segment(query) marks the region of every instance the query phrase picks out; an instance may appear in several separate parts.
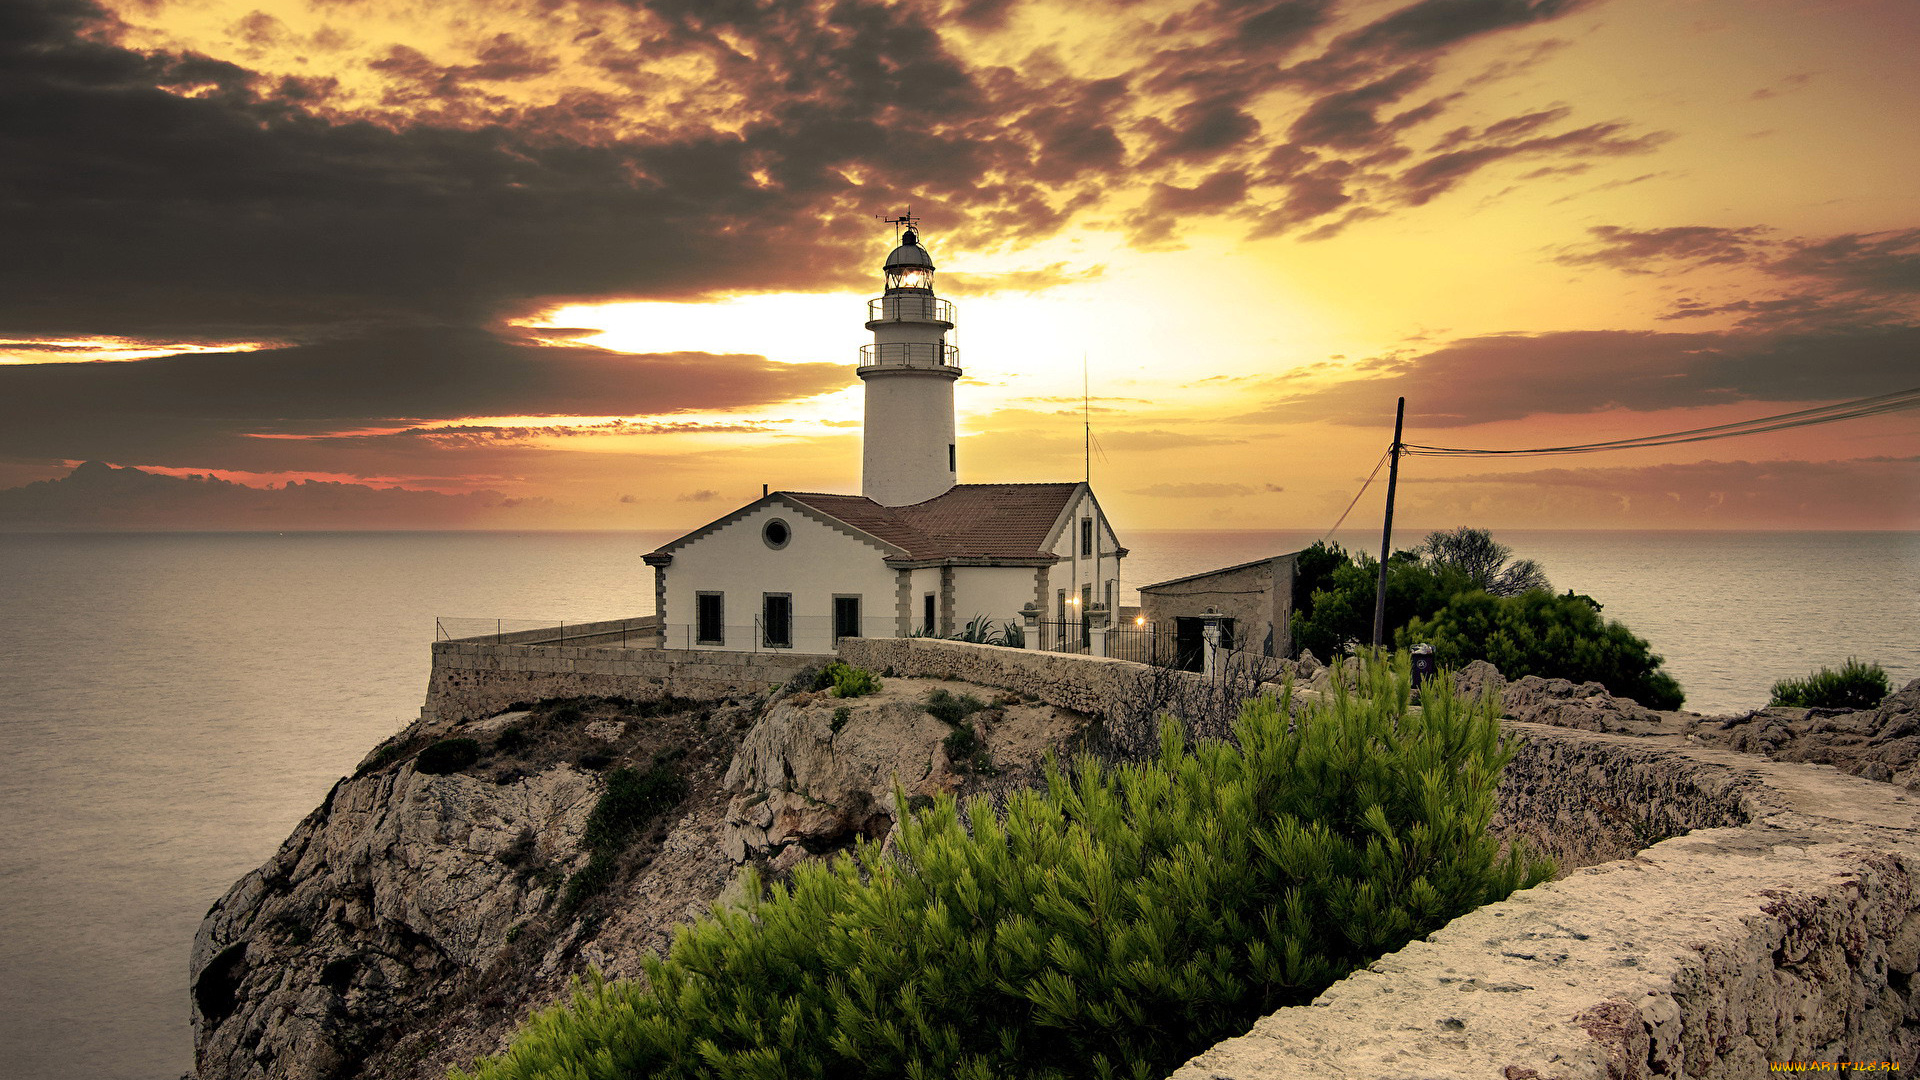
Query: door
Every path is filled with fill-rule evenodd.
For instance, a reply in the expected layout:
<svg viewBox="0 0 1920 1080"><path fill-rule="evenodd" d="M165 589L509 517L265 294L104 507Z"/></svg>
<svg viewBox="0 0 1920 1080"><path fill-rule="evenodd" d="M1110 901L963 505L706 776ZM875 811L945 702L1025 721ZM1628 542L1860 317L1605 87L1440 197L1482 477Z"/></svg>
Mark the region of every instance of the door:
<svg viewBox="0 0 1920 1080"><path fill-rule="evenodd" d="M1204 621L1194 617L1175 617L1175 656L1173 666L1181 670L1201 672L1204 668Z"/></svg>

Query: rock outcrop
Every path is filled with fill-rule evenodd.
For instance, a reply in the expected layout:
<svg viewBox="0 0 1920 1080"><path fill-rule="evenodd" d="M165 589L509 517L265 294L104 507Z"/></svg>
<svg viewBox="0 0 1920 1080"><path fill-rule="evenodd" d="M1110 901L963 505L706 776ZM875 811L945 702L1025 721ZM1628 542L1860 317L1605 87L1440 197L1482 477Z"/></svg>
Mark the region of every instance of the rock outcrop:
<svg viewBox="0 0 1920 1080"><path fill-rule="evenodd" d="M736 863L766 859L775 871L784 871L805 858L846 848L860 837L884 839L900 816L895 784L913 801L1027 781L1038 773L1044 753L1065 743L1087 720L1082 714L948 680L888 678L876 694L844 700L821 693L792 694L773 705L743 740L723 784L731 795L721 849ZM927 710L927 698L938 691L985 706L952 725Z"/></svg>
<svg viewBox="0 0 1920 1080"><path fill-rule="evenodd" d="M1900 783L1913 791L1920 788L1920 681L1915 679L1871 710L1815 709L1772 707L1729 716L1701 718L1692 732L1700 741L1784 761L1827 764L1867 779Z"/></svg>
<svg viewBox="0 0 1920 1080"><path fill-rule="evenodd" d="M1509 682L1495 667L1484 661L1473 661L1454 674L1456 687L1464 696L1475 697L1494 692L1500 696L1503 716L1509 719L1591 731L1638 735L1677 732L1676 723L1628 698L1614 696L1600 683L1591 681L1577 684L1565 679L1525 676Z"/></svg>
<svg viewBox="0 0 1920 1080"><path fill-rule="evenodd" d="M1046 752L1064 745L1086 722L1085 715L977 686L944 680L887 678L878 694L844 700L808 690L711 703L586 698L555 700L477 720L424 719L379 748L298 827L272 859L237 883L210 911L194 944L192 976L198 1080L440 1080L448 1068L500 1050L529 1013L563 996L570 979L593 969L613 978L638 976L644 955L664 951L674 927L704 913L736 883L743 863L779 874L867 837L884 838L897 820L896 780L913 800L1033 782ZM590 871L589 824L615 770L667 768L684 784L685 797L634 834L607 869ZM937 719L926 707L935 690L964 703L959 722Z"/></svg>
<svg viewBox="0 0 1920 1080"><path fill-rule="evenodd" d="M466 723L420 722L374 752L353 778L340 781L267 863L238 882L210 911L197 936L192 959L193 1017L199 1080L443 1077L447 1067L498 1049L531 1007L550 1001L590 966L612 975L636 974L640 955L663 946L673 926L710 905L734 877L735 868L718 854L722 775L759 702L648 705L580 698ZM665 757L685 785L687 797L631 839L605 891L568 900L569 880L589 862L582 838L612 769L650 767Z"/></svg>

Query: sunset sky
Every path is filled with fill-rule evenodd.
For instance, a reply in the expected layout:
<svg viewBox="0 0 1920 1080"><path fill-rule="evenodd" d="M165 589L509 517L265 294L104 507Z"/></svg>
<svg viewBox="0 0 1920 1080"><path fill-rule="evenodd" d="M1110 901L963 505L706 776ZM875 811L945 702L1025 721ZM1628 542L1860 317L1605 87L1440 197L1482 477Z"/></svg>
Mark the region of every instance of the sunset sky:
<svg viewBox="0 0 1920 1080"><path fill-rule="evenodd" d="M1164 2L594 0L11 0L0 17L0 528L688 528L774 489L858 491L860 395L852 365L893 232L881 219L912 207L959 316L962 481L1080 479L1082 358L1091 374L1095 486L1119 528L1322 529L1332 524L1390 440L1395 396L1407 396L1409 442L1474 447L1555 446L1699 427L1920 386L1920 6L1909 0L1227 0ZM1409 459L1399 497L1409 528L1920 528L1920 411L1744 438L1573 458Z"/></svg>

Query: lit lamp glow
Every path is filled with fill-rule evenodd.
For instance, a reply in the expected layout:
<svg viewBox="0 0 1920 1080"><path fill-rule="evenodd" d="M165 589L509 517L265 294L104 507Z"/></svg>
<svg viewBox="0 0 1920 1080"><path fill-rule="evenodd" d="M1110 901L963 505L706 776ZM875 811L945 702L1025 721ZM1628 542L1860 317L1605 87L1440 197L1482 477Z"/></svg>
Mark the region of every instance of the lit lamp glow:
<svg viewBox="0 0 1920 1080"><path fill-rule="evenodd" d="M895 289L914 289L931 291L933 282L933 269L926 267L905 267L888 270L886 277L886 288L890 290Z"/></svg>

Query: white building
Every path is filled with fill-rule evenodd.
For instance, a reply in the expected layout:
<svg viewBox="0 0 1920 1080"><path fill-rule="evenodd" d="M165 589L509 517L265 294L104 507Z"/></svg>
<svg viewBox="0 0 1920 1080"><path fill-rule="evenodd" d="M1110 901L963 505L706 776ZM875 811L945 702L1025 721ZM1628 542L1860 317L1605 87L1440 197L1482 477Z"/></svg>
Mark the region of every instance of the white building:
<svg viewBox="0 0 1920 1080"><path fill-rule="evenodd" d="M861 495L775 491L646 555L656 575L656 604L669 648L827 652L844 636L885 637L962 632L976 618L1019 625L1022 609L1034 604L1046 620L1084 625L1107 616L1118 598L1122 548L1087 483L958 484L953 387L962 374L956 348L946 340L955 325L952 304L933 294L934 263L908 219L899 244L886 259L884 294L867 305L873 344L861 347L858 370L866 394Z"/></svg>

